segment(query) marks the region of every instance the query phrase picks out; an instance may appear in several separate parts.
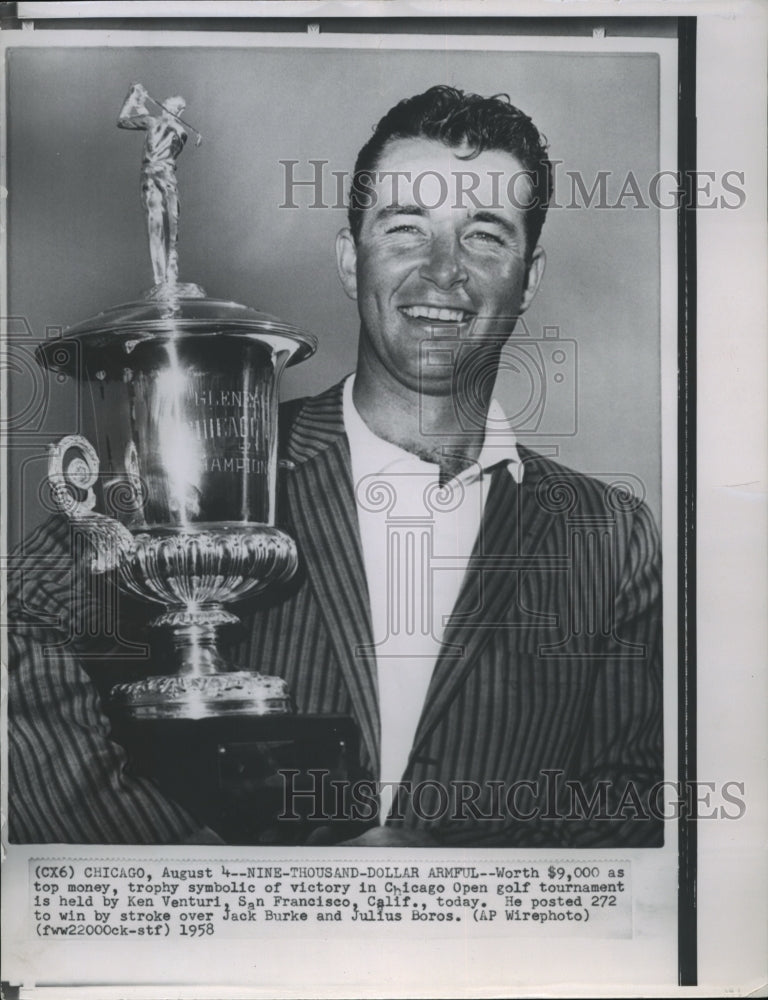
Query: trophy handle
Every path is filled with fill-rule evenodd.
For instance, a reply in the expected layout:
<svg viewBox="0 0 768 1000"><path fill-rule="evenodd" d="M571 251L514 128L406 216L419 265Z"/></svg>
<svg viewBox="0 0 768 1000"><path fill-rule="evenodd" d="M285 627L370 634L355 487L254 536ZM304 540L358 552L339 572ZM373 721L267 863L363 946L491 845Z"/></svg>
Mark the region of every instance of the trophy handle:
<svg viewBox="0 0 768 1000"><path fill-rule="evenodd" d="M48 480L54 505L72 521L83 527L94 549L91 567L95 573L104 573L118 566L121 558L133 550L134 540L129 530L113 517L93 511L97 501L92 487L98 478L100 463L96 452L88 439L81 435L75 434L63 437L56 443L49 445ZM78 491L86 494L83 500L78 499Z"/></svg>

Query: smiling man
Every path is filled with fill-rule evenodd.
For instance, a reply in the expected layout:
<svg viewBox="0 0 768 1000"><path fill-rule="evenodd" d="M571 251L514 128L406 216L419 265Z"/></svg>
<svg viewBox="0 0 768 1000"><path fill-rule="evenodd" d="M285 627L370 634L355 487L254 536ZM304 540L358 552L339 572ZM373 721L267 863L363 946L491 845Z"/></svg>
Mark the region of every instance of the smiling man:
<svg viewBox="0 0 768 1000"><path fill-rule="evenodd" d="M371 829L353 843L376 845L484 844L582 846L659 845L662 831L652 790L661 777L660 573L656 529L646 507L619 489L570 471L521 447L492 390L503 349L542 281L545 259L539 240L553 183L546 147L534 123L504 97L484 98L442 86L401 102L386 114L358 156L351 192L348 228L337 236L338 271L344 290L358 305L360 324L356 372L321 396L286 406L286 454L293 464L282 509L303 556L303 571L292 598L258 617L247 654L285 674L303 711L350 711L361 727L363 765L376 790ZM356 816L354 787L345 805Z"/></svg>

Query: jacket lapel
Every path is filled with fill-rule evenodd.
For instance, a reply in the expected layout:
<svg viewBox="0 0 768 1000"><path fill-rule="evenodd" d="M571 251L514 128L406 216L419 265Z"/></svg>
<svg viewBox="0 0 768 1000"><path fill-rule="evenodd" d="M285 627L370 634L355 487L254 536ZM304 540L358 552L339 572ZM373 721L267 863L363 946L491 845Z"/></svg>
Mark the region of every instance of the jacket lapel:
<svg viewBox="0 0 768 1000"><path fill-rule="evenodd" d="M453 613L445 629L442 647L430 684L414 742L412 756L417 756L421 747L444 715L468 674L477 664L484 647L499 626L503 626L506 613L517 599L521 576L536 560L536 554L552 525L553 513L542 504L537 489L540 476L535 456L520 449L521 455L529 455L522 484L516 484L504 465L494 470L480 530Z"/></svg>
<svg viewBox="0 0 768 1000"><path fill-rule="evenodd" d="M294 465L287 478L286 500L297 543L346 682L361 731L364 757L374 775L378 775L380 731L375 659L362 653L362 647L372 647L369 602L355 504L348 445L343 424L342 386L338 385L317 397L306 401L290 429L287 442L287 457Z"/></svg>

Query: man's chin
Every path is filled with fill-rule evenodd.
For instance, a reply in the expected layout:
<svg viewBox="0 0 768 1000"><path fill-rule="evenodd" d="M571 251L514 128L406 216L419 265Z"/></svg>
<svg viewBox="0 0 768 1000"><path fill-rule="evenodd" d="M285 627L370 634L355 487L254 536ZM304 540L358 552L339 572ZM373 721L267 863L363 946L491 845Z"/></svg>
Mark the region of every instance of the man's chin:
<svg viewBox="0 0 768 1000"><path fill-rule="evenodd" d="M455 394L455 382L451 375L430 371L428 366L414 370L401 369L396 373L399 383L412 392L429 397L449 397Z"/></svg>

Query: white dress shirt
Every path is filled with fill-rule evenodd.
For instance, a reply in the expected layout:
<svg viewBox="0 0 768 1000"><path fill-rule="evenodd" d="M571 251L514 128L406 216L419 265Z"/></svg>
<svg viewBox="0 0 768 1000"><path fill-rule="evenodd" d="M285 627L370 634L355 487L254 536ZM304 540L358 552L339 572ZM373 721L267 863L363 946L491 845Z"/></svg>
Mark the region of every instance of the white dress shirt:
<svg viewBox="0 0 768 1000"><path fill-rule="evenodd" d="M496 399L488 410L484 443L477 460L441 488L439 467L375 435L360 416L353 402L354 374L344 384L343 403L344 425L349 444L364 567L367 581L376 661L381 732L380 782L399 783L406 767L447 621L454 607L479 530L491 477L487 471L503 461L516 482L521 482L523 467L518 455L514 433ZM391 806L394 790L390 785L381 790L379 818L383 824Z"/></svg>

